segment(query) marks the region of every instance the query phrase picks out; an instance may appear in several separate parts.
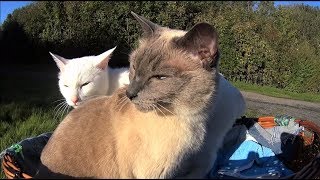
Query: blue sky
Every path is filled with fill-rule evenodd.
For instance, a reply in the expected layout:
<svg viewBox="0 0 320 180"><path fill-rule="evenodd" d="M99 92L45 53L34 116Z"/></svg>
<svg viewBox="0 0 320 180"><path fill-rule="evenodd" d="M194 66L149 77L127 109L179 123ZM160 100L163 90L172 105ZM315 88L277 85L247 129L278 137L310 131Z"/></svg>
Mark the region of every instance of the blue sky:
<svg viewBox="0 0 320 180"><path fill-rule="evenodd" d="M5 19L6 19L8 14L12 13L15 9L25 6L33 2L31 1L0 1L0 14L1 12L0 20L0 24L2 24Z"/></svg>
<svg viewBox="0 0 320 180"><path fill-rule="evenodd" d="M302 3L307 5L320 7L320 1L275 1L275 5L277 6L278 5L287 5L296 4L300 4Z"/></svg>
<svg viewBox="0 0 320 180"><path fill-rule="evenodd" d="M12 13L15 9L25 6L31 3L33 1L0 1L0 10L1 14L0 19L0 24L2 24L5 19L6 19L8 14ZM290 5L296 3L302 4L301 3L313 6L317 6L320 7L320 1L275 1L275 5Z"/></svg>

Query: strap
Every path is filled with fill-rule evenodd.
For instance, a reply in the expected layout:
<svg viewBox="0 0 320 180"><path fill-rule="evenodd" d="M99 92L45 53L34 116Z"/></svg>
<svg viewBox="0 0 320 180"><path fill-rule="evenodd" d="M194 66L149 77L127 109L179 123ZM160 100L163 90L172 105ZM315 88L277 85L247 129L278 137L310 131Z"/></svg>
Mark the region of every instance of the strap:
<svg viewBox="0 0 320 180"><path fill-rule="evenodd" d="M33 178L29 175L23 172L20 167L16 161L14 161L14 156L10 155L10 153L6 153L3 158L2 161L1 165L4 173L7 178L10 179L30 179Z"/></svg>

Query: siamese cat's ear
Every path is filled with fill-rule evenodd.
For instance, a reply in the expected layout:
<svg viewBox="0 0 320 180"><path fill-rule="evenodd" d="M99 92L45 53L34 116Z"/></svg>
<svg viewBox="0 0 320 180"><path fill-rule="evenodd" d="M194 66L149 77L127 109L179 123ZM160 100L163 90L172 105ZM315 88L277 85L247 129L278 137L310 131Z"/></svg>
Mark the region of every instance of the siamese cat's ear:
<svg viewBox="0 0 320 180"><path fill-rule="evenodd" d="M138 22L141 26L143 30L143 36L146 37L151 37L155 31L156 31L162 27L158 25L143 17L138 15L135 13L131 11L131 13L133 16Z"/></svg>
<svg viewBox="0 0 320 180"><path fill-rule="evenodd" d="M116 48L118 46L115 46L115 47L97 56L97 62L96 67L97 67L103 70L106 68L110 60L112 54Z"/></svg>
<svg viewBox="0 0 320 180"><path fill-rule="evenodd" d="M219 58L218 41L218 35L214 27L211 25L207 23L198 23L189 30L184 36L177 39L176 38L176 43L178 47L183 48L194 54L197 58L198 57L202 64L204 68L209 68L216 67L218 63Z"/></svg>
<svg viewBox="0 0 320 180"><path fill-rule="evenodd" d="M63 71L65 66L68 62L68 60L58 55L54 54L50 52L49 53L52 57L54 61L55 61L57 65L61 72L62 71Z"/></svg>

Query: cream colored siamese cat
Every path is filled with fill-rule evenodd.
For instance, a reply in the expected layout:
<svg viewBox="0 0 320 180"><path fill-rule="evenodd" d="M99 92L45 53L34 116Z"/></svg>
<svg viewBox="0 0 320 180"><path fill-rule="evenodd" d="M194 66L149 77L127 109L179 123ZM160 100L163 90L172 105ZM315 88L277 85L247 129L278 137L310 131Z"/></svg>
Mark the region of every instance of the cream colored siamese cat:
<svg viewBox="0 0 320 180"><path fill-rule="evenodd" d="M110 95L117 89L124 86L125 84L129 84L129 73L128 68L109 68L108 63L112 54L116 47L115 47L99 55L95 56L86 56L78 58L68 59L62 57L56 54L50 53L60 70L58 78L59 78L59 83L58 81L60 91L68 105L75 108L82 103L87 100L91 98L103 95Z"/></svg>
<svg viewBox="0 0 320 180"><path fill-rule="evenodd" d="M210 24L204 23L197 24L188 31L171 29L157 25L142 17L132 13L145 31L139 45L130 55L130 85L119 89L110 97L100 97L92 99L70 112L57 128L43 150L41 157L42 165L37 177L53 177L53 175L64 175L68 177L87 178L205 178L217 158L217 152L227 132L232 126L236 118L243 116L245 109L244 100L240 92L218 73L218 39L216 31Z"/></svg>

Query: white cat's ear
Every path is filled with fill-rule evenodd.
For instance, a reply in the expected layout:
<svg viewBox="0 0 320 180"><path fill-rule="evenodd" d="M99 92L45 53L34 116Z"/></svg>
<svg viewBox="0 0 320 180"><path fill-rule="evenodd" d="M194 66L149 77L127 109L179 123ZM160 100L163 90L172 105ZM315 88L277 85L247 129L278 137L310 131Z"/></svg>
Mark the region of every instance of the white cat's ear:
<svg viewBox="0 0 320 180"><path fill-rule="evenodd" d="M63 71L66 64L67 64L68 60L58 55L54 54L50 52L49 52L53 59L56 63L57 65L61 72L62 71Z"/></svg>
<svg viewBox="0 0 320 180"><path fill-rule="evenodd" d="M116 48L118 46L115 46L115 47L97 56L97 62L96 67L97 67L104 70L107 66L111 57L111 56L113 52Z"/></svg>

